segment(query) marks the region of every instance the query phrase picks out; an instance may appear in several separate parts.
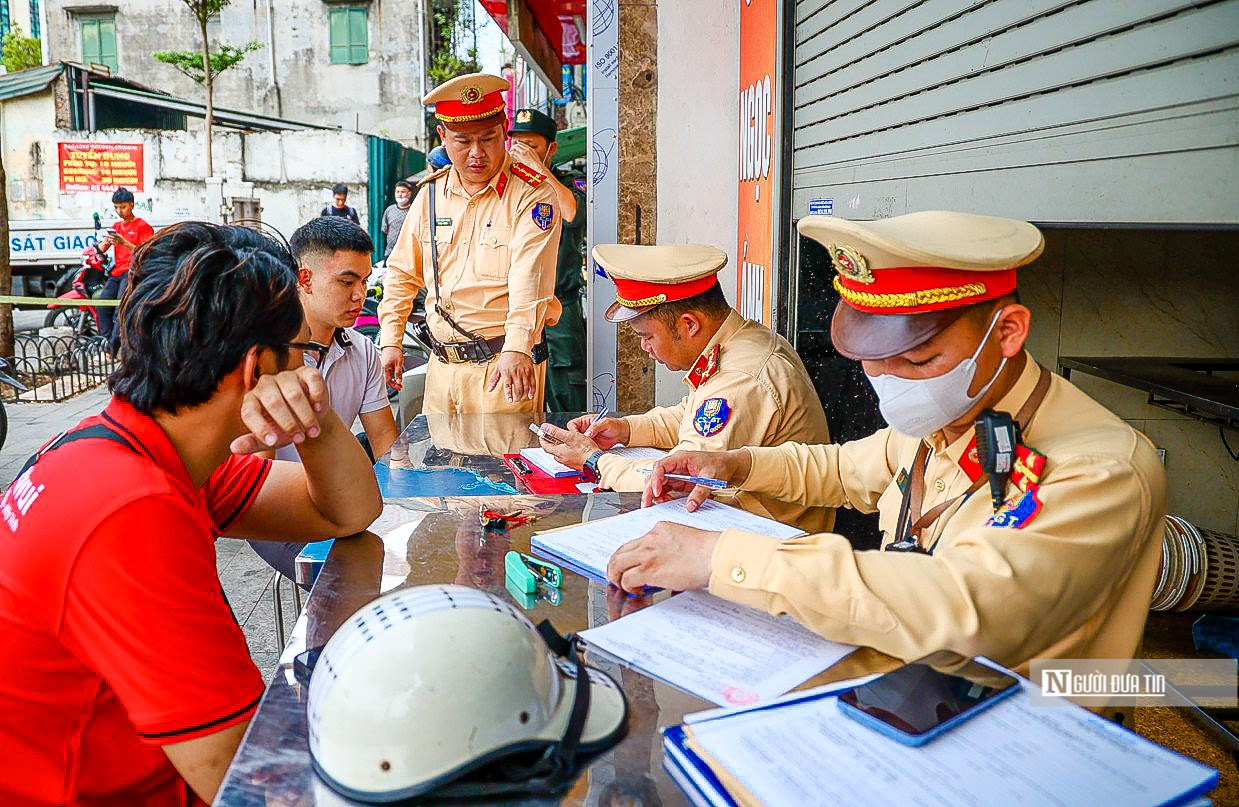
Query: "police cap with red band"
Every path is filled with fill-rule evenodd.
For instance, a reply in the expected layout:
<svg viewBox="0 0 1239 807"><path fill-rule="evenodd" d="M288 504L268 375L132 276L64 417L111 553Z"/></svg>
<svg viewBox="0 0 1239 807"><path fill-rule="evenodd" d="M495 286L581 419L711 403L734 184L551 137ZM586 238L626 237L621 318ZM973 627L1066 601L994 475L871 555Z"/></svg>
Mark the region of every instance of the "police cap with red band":
<svg viewBox="0 0 1239 807"><path fill-rule="evenodd" d="M436 118L446 124L470 123L503 113L506 107L502 93L510 89L508 81L502 77L483 73L474 73L456 77L438 86L425 95L422 100L424 106L434 105Z"/></svg>
<svg viewBox="0 0 1239 807"><path fill-rule="evenodd" d="M664 303L686 299L708 291L716 282L716 275L727 263L727 254L716 247L699 244L653 245L598 244L592 251L593 259L617 285L616 300L604 315L608 321L617 323L633 319Z"/></svg>
<svg viewBox="0 0 1239 807"><path fill-rule="evenodd" d="M1015 292L1017 269L1036 259L1045 244L1038 228L1019 220L944 211L926 211L873 221L853 221L825 216L808 216L798 221L798 232L826 246L837 274L832 283L842 298L831 320L831 333L834 349L854 360L877 360L891 357L920 345L956 320L970 306Z"/></svg>

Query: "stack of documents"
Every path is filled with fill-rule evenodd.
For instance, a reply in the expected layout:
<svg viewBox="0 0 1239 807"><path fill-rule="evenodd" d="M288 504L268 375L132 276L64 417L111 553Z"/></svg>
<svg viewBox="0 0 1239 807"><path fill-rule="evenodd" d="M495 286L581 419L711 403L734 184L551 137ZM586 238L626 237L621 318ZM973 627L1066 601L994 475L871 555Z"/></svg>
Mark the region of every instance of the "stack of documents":
<svg viewBox="0 0 1239 807"><path fill-rule="evenodd" d="M582 639L641 671L719 705L732 706L764 702L782 694L835 663L853 651L855 647L825 640L789 618L778 618L697 590L680 594L602 626L581 632Z"/></svg>
<svg viewBox="0 0 1239 807"><path fill-rule="evenodd" d="M798 529L709 499L695 513L689 513L685 507L686 499L677 499L607 518L534 534L531 544L535 551L552 556L571 568L595 579L605 580L605 571L612 554L624 544L646 534L660 521L674 522L705 530L716 531L736 528L782 539L802 534Z"/></svg>
<svg viewBox="0 0 1239 807"><path fill-rule="evenodd" d="M575 470L561 463L545 450L539 447L521 449L519 453L522 458L549 476L557 478L580 476L581 472Z"/></svg>
<svg viewBox="0 0 1239 807"><path fill-rule="evenodd" d="M664 729L664 766L695 804L788 807L812 804L1062 804L1167 805L1198 803L1218 783L1218 772L1164 748L1076 705L1033 706L1027 690L1035 685L1023 680L1022 690L919 748L907 747L843 715L837 705L838 689L742 710L717 711L707 718Z"/></svg>

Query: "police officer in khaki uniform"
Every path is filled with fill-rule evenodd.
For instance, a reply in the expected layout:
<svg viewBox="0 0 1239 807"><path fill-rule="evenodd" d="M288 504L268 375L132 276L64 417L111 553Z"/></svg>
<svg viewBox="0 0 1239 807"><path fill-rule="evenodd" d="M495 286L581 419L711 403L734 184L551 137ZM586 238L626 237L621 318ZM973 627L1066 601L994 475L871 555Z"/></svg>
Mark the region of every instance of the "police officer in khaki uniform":
<svg viewBox="0 0 1239 807"><path fill-rule="evenodd" d="M604 315L609 322L626 323L641 339L644 350L671 370L688 371L683 380L691 391L678 404L623 418L603 418L595 424L593 415L576 418L566 431L547 424L544 429L563 443L543 442L543 447L570 467L595 471L602 486L621 491L643 490L646 478L637 469L649 469L654 462L628 459L604 452L618 443L672 450L722 450L748 445L777 445L787 441L828 442L827 418L802 362L787 341L758 322L746 320L728 304L716 277L728 259L717 247L696 244L653 246L603 244L593 248L593 258L617 284L617 298ZM740 493L734 504L814 532L833 527L833 508L783 501L771 496Z"/></svg>
<svg viewBox="0 0 1239 807"><path fill-rule="evenodd" d="M874 648L907 661L943 650L965 656L985 655L1025 673L1035 658L1132 658L1138 649L1159 563L1166 482L1155 450L1148 440L1067 381L1039 366L1024 349L1031 313L1015 299L1017 268L1033 260L1043 248L1040 232L1026 222L956 213L923 212L867 223L811 216L799 221L800 232L826 245L833 258L841 300L832 320L832 339L839 352L862 361L891 427L844 445L803 445L675 455L661 462L646 491L647 501L667 495L676 483L661 476L669 472L723 477L745 489L791 501L878 511L884 535L882 551L853 552L844 536L826 533L783 541L736 531L710 533L667 523L620 549L610 562L609 577L630 591L644 584L674 589L699 589L776 614L788 613L827 638ZM996 497L983 470L973 421L999 423L1006 412L1023 426L1009 473L997 476ZM696 489L689 506L704 499L705 491Z"/></svg>
<svg viewBox="0 0 1239 807"><path fill-rule="evenodd" d="M434 104L440 135L452 164L431 175L418 192L387 265L384 297L379 309L383 363L389 384L398 389L403 369L402 336L418 290L426 288L426 322L417 335L432 348L423 408L425 412L531 412L543 409L546 349L542 329L557 319L560 307L553 294L561 223L560 206L543 172L513 159L505 152L506 119L502 91L509 89L505 79L487 74L471 74L448 81L425 96L423 104Z"/></svg>

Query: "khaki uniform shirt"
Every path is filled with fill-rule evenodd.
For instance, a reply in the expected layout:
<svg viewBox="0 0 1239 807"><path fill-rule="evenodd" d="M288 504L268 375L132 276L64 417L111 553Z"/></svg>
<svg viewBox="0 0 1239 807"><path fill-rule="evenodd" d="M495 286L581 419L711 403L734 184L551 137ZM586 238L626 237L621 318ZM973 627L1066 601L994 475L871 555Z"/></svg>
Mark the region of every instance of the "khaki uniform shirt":
<svg viewBox="0 0 1239 807"><path fill-rule="evenodd" d="M820 534L783 541L736 531L724 531L713 552L710 592L776 614L788 613L826 638L870 647L908 661L942 650L966 656L985 655L1026 675L1033 658L1133 658L1139 647L1160 560L1165 506L1165 475L1152 444L1141 435L1063 378L1055 376L1022 441L1047 457L1034 498L1012 485L1007 488L1012 512L995 516L987 484L922 532L921 545L933 547L933 555L853 550L841 535ZM900 482L908 477L919 442L889 429L844 445L796 445L752 449L752 472L742 487L795 501L878 511L885 544L892 540L901 500ZM926 470L923 512L967 490L972 481L962 465L973 436L971 431L947 446L940 433L928 438L932 450ZM1027 353L1027 363L1016 384L996 408L1014 414L1029 397L1041 370Z"/></svg>
<svg viewBox="0 0 1239 807"><path fill-rule="evenodd" d="M384 296L379 309L382 347L401 346L406 323L418 290L427 288L427 319L434 337L443 342L458 342L466 339L435 313L435 292L431 259L428 193L436 191L436 238L438 245L442 306L460 327L486 339L505 336L504 350L530 354L548 320L557 320L559 308L553 294L562 217L553 190L537 173L505 155L503 167L482 191L470 197L463 187L455 167L420 189L407 215L395 247L387 261Z"/></svg>
<svg viewBox="0 0 1239 807"><path fill-rule="evenodd" d="M830 440L825 413L801 359L786 340L759 323L745 319L732 310L683 381L693 390L675 406L655 408L644 414L625 418L631 430L629 445L675 450L721 451L748 445L774 446L789 441L823 443ZM781 501L773 497L739 493L734 504L811 532L827 530L833 526L834 508ZM636 470L653 466L653 461L638 461L607 454L597 463L601 485L619 491L641 491L647 478Z"/></svg>

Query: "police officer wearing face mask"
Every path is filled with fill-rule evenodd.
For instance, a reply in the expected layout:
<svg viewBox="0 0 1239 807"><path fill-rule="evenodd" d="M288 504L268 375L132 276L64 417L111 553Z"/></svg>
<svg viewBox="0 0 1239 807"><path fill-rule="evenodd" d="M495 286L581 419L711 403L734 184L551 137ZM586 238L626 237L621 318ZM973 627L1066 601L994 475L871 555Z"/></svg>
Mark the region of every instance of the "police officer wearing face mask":
<svg viewBox="0 0 1239 807"><path fill-rule="evenodd" d="M1146 438L1068 382L1041 367L1024 348L1032 315L1016 298L1016 270L1038 257L1044 240L1027 222L957 213L922 212L869 223L811 216L799 221L799 232L824 244L832 255L841 301L832 318L832 343L845 356L862 361L890 427L846 445L786 445L724 452L675 454L659 463L646 489L646 502L688 489L662 475L676 473L724 478L742 489L795 502L879 512L883 550L854 552L844 536L827 533L781 541L732 529L718 534L665 523L615 553L608 578L631 592L645 585L682 590L708 588L711 593L775 614L790 614L828 639L871 647L908 661L939 651L988 656L1025 674L1034 658L1131 658L1139 646L1159 563L1166 482L1155 449ZM1007 414L1023 428L1009 467L991 486L979 455L974 420ZM690 510L707 496L699 487L690 493Z"/></svg>

